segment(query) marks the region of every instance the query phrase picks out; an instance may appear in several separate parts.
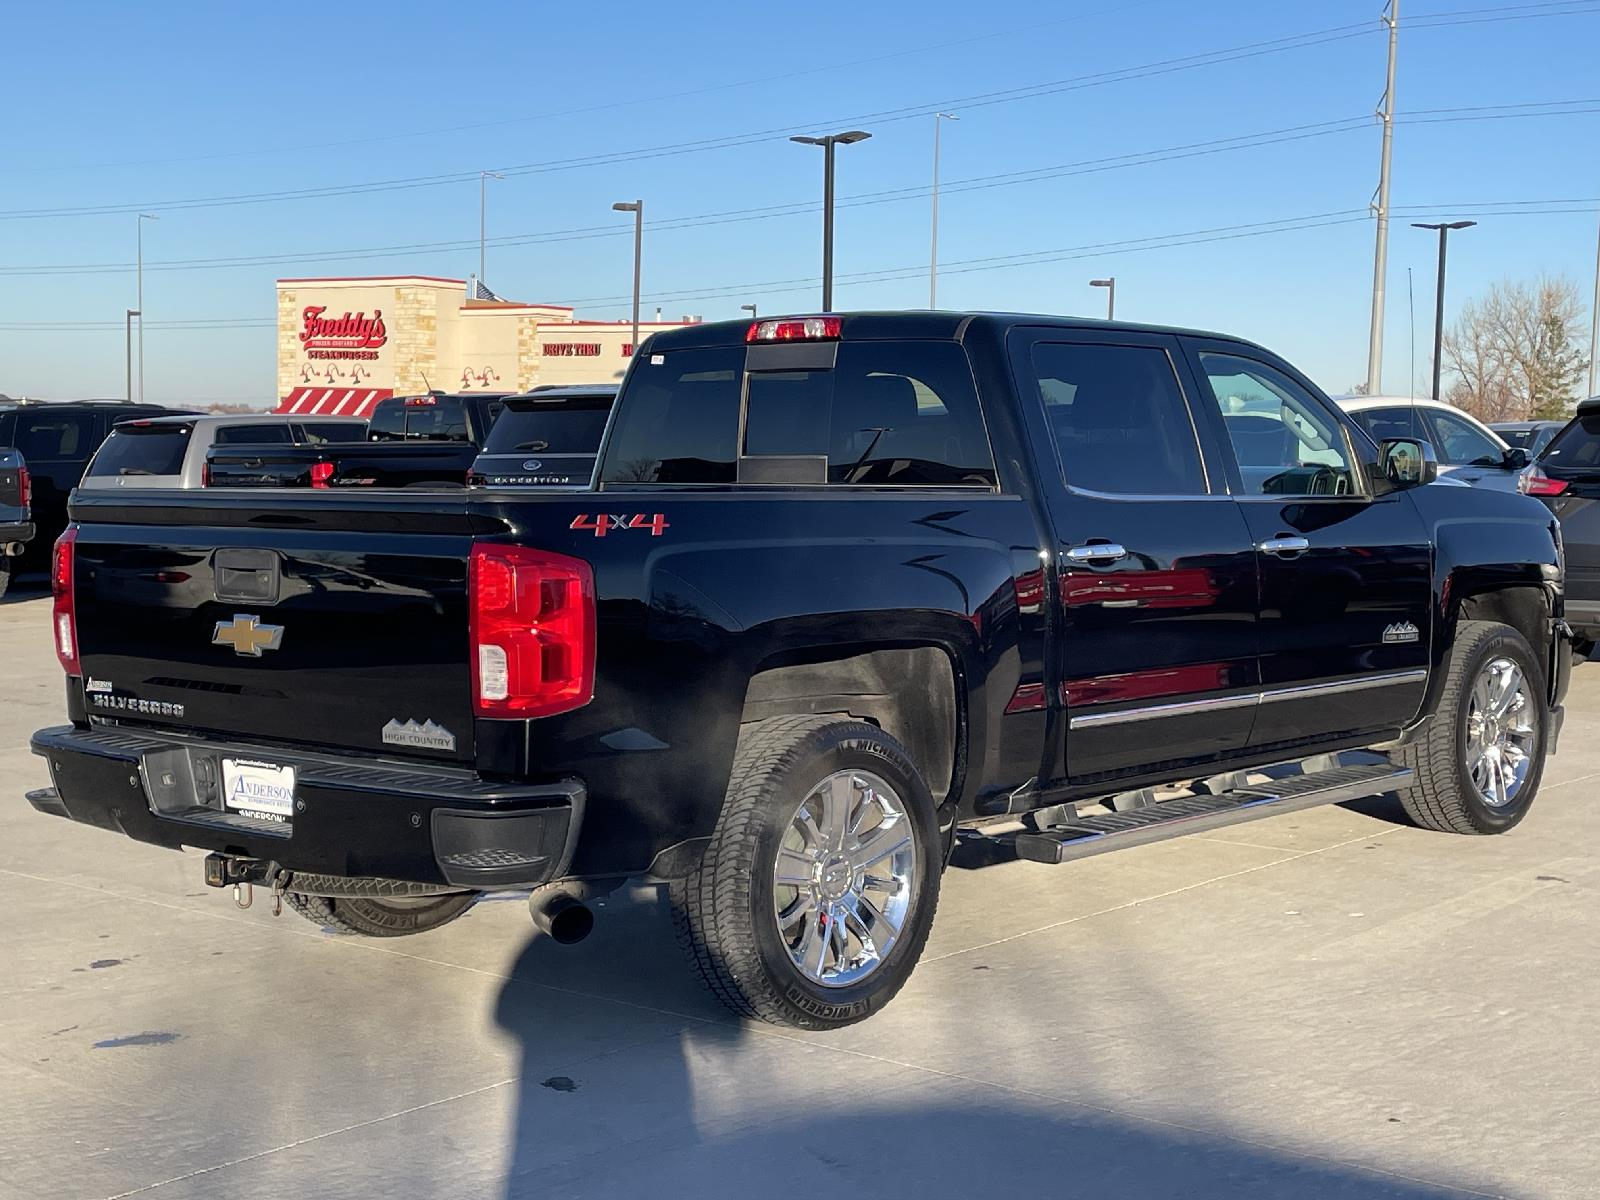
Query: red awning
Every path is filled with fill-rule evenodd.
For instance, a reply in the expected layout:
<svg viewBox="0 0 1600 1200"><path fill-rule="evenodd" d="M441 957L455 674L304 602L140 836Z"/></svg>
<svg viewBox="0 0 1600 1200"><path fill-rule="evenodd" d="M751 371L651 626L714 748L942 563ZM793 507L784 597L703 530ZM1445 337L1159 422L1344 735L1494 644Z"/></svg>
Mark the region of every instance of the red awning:
<svg viewBox="0 0 1600 1200"><path fill-rule="evenodd" d="M338 416L365 419L369 418L376 403L395 394L392 389L360 389L317 387L294 388L281 402L275 412L307 415Z"/></svg>

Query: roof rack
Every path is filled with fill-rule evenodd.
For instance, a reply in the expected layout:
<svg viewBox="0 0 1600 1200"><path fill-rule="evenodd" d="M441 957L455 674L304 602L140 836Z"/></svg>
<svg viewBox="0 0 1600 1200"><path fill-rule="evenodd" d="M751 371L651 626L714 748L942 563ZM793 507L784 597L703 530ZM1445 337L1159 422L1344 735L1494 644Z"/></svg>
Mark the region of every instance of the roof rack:
<svg viewBox="0 0 1600 1200"><path fill-rule="evenodd" d="M90 405L95 406L130 406L142 403L125 399L48 400L34 397L2 397L0 401L0 406L12 405L33 407L38 406Z"/></svg>

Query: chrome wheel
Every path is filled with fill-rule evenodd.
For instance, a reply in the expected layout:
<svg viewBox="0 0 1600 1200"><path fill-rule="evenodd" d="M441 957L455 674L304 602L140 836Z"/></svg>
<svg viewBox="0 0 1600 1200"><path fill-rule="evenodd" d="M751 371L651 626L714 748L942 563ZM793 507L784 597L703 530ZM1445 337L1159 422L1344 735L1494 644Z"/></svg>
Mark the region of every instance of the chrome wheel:
<svg viewBox="0 0 1600 1200"><path fill-rule="evenodd" d="M1538 739L1538 708L1521 667L1509 657L1494 657L1482 668L1474 682L1467 708L1465 738L1465 763L1470 779L1480 798L1491 807L1500 808L1510 804L1521 794L1533 765Z"/></svg>
<svg viewBox="0 0 1600 1200"><path fill-rule="evenodd" d="M795 966L809 979L828 988L858 983L882 965L903 928L916 886L917 852L912 823L904 802L882 778L868 772L847 770L828 775L806 796L789 820L774 865L774 907L779 933Z"/></svg>

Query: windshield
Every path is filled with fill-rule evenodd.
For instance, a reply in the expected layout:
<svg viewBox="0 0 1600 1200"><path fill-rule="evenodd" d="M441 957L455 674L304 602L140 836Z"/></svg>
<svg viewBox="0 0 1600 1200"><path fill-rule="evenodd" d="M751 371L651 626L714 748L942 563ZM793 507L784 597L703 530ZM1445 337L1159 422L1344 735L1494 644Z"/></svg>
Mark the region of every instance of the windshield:
<svg viewBox="0 0 1600 1200"><path fill-rule="evenodd" d="M612 405L611 397L573 398L508 405L494 425L484 446L485 453L506 453L593 454L597 452Z"/></svg>

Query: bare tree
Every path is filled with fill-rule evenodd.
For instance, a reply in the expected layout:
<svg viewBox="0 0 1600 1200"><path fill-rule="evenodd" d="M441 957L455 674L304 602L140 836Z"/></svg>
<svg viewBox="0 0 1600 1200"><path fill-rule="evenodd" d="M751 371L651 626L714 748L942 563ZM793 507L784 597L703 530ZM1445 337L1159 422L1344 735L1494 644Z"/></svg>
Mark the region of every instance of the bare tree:
<svg viewBox="0 0 1600 1200"><path fill-rule="evenodd" d="M1446 395L1449 401L1486 421L1562 417L1575 398L1588 361L1581 349L1583 307L1577 286L1568 279L1543 277L1534 283L1497 282L1482 299L1468 303L1442 345L1445 365L1455 377Z"/></svg>

